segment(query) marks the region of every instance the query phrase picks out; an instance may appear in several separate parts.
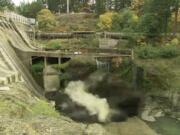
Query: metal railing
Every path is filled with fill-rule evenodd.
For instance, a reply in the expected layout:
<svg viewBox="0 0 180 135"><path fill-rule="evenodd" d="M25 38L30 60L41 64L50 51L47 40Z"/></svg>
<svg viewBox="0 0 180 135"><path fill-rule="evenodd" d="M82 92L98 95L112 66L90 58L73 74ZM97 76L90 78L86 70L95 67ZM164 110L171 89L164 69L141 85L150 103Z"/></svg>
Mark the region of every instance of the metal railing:
<svg viewBox="0 0 180 135"><path fill-rule="evenodd" d="M31 18L27 18L23 16L13 12L5 11L4 12L0 12L0 16L2 17L6 17L7 20L12 20L12 21L27 25L31 25L35 24L36 20L35 22L35 19Z"/></svg>

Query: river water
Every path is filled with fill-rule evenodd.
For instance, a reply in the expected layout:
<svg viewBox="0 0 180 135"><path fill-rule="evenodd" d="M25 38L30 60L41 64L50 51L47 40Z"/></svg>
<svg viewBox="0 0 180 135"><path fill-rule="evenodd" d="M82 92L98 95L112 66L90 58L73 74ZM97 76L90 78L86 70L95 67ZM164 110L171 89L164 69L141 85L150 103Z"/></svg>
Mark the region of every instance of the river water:
<svg viewBox="0 0 180 135"><path fill-rule="evenodd" d="M148 123L148 125L158 133L161 135L180 135L180 121L177 120L169 117L164 117L157 119L157 121L152 123Z"/></svg>

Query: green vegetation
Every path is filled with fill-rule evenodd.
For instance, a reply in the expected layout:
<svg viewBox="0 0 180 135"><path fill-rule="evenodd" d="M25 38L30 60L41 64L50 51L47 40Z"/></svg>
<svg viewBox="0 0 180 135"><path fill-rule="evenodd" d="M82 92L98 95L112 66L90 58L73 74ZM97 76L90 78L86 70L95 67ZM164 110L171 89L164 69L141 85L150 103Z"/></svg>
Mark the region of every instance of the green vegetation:
<svg viewBox="0 0 180 135"><path fill-rule="evenodd" d="M51 40L47 42L47 44L45 48L50 49L61 49L61 42L58 40Z"/></svg>
<svg viewBox="0 0 180 135"><path fill-rule="evenodd" d="M29 90L21 85L13 85L13 94L12 92L8 92L5 94L1 94L0 97L0 108L1 116L7 116L11 118L29 118L37 116L43 116L54 117L58 117L60 116L58 112L56 112L56 111L53 106L52 106L46 101L45 100L36 98L31 95L30 90Z"/></svg>
<svg viewBox="0 0 180 135"><path fill-rule="evenodd" d="M43 45L45 47L43 48L50 49L71 49L86 48L97 48L99 46L99 42L98 38L97 38L93 36L91 38L91 36L86 38L82 38L76 39L77 38L71 39L63 39L47 40L39 40L37 41L38 43Z"/></svg>
<svg viewBox="0 0 180 135"><path fill-rule="evenodd" d="M117 13L110 12L108 12L102 15L100 15L99 20L98 26L99 26L101 30L105 30L109 31L112 27L113 22L114 24L113 20L114 22L113 17L118 15L115 14Z"/></svg>
<svg viewBox="0 0 180 135"><path fill-rule="evenodd" d="M38 25L39 29L48 31L53 29L55 27L56 23L55 17L51 12L51 11L47 9L43 9L38 13L37 17Z"/></svg>
<svg viewBox="0 0 180 135"><path fill-rule="evenodd" d="M57 0L48 0L48 5L50 10L54 12L64 12L62 13L66 12L66 5L67 1L65 0L59 0L61 1ZM90 8L88 4L88 0L72 0L68 1L70 2L69 4L70 8L70 12L76 12L83 11L83 9L88 8Z"/></svg>
<svg viewBox="0 0 180 135"><path fill-rule="evenodd" d="M36 18L37 15L39 11L43 9L44 8L43 3L43 1L41 0L37 0L35 1L31 2L33 3L28 3L22 2L20 6L18 8L17 6L17 11L24 16L32 18Z"/></svg>
<svg viewBox="0 0 180 135"><path fill-rule="evenodd" d="M55 108L50 105L50 104L43 100L38 100L38 101L34 103L34 104L30 106L30 109L29 107L32 116L39 116L37 115L42 116L40 115L44 116L57 117L61 116L59 114L55 109Z"/></svg>
<svg viewBox="0 0 180 135"><path fill-rule="evenodd" d="M106 2L103 0L97 0L96 2L96 6L95 10L96 8L96 13L99 15L105 12L106 10Z"/></svg>
<svg viewBox="0 0 180 135"><path fill-rule="evenodd" d="M14 5L12 1L13 0L0 0L0 11L5 10L14 10Z"/></svg>
<svg viewBox="0 0 180 135"><path fill-rule="evenodd" d="M169 32L172 32L172 24L176 24L175 28L177 29L178 17L178 13L174 11L174 7L176 10L176 8L178 4L177 0L169 0L165 1L155 0L134 0L131 2L128 1L123 3L121 0L119 2L115 2L115 7L117 6L118 7L113 14L110 15L111 12L109 13L105 13L99 17L99 21L101 25L99 25L102 30L130 33L134 33L145 36L146 38L151 40L153 38L161 38L160 36ZM172 17L174 12L176 13L173 21L171 21L171 17ZM111 7L112 5L110 4L105 6L107 7ZM107 22L105 23L103 25L103 22ZM110 11L113 11L111 8ZM120 6L117 5L122 5ZM105 27L102 26L107 26Z"/></svg>
<svg viewBox="0 0 180 135"><path fill-rule="evenodd" d="M132 11L127 9L125 11L124 9L121 13L117 14L114 15L112 20L113 24L112 22L112 28L111 26L112 31L119 32L135 32L139 17Z"/></svg>
<svg viewBox="0 0 180 135"><path fill-rule="evenodd" d="M172 58L176 57L180 55L179 47L177 46L170 45L168 46L154 47L150 45L145 45L147 46L137 47L136 50L137 56L142 59L147 59L162 58Z"/></svg>
<svg viewBox="0 0 180 135"><path fill-rule="evenodd" d="M31 69L33 73L42 73L43 72L44 64L43 62L40 62L36 64L33 64Z"/></svg>
<svg viewBox="0 0 180 135"><path fill-rule="evenodd" d="M92 14L83 13L79 14L72 14L64 15L64 14L56 16L57 25L53 30L53 31L58 32L66 32L71 31L69 32L76 31L96 31L97 29L97 18L95 14Z"/></svg>
<svg viewBox="0 0 180 135"><path fill-rule="evenodd" d="M138 66L138 70L140 71L138 80L138 84L141 90L142 89L147 91L145 92L152 92L150 91L158 92L167 90L174 91L178 90L179 86L180 79L179 75L180 75L179 65L180 67L179 59L180 61L180 56L172 58L171 59L167 58L166 59L162 58L143 59L136 59L136 63Z"/></svg>

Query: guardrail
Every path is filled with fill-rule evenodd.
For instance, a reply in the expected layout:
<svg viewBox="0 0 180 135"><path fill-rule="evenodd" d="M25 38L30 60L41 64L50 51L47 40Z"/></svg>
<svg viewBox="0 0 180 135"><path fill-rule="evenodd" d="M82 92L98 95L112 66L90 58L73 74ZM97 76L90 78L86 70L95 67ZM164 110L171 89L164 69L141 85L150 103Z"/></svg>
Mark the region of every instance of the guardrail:
<svg viewBox="0 0 180 135"><path fill-rule="evenodd" d="M12 21L27 25L34 25L36 22L36 20L32 18L27 18L23 16L13 12L5 11L4 12L0 12L0 16L3 17L4 17L8 20L10 20L11 18Z"/></svg>
<svg viewBox="0 0 180 135"><path fill-rule="evenodd" d="M55 50L46 50L34 51L30 52L31 54L31 56L44 57L55 57L66 56L71 57L84 55L85 56L102 57L102 58L105 57L113 58L114 57L128 57L132 59L133 61L134 57L134 51L131 49L122 49L124 50L116 49L101 49L85 48L80 48L78 49L62 49L54 51Z"/></svg>

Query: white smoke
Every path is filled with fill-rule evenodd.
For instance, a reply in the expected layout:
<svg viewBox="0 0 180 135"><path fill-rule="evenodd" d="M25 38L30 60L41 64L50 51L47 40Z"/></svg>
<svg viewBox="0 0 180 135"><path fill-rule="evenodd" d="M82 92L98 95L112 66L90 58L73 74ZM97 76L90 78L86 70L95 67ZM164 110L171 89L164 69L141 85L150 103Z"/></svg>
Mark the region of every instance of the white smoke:
<svg viewBox="0 0 180 135"><path fill-rule="evenodd" d="M106 99L104 98L100 98L96 95L94 95L90 93L87 92L87 88L84 82L80 81L75 81L77 82L70 82L65 90L65 93L77 104L86 108L90 115L97 115L98 120L101 122L105 122L107 121L110 114L110 109L109 104L108 104Z"/></svg>

